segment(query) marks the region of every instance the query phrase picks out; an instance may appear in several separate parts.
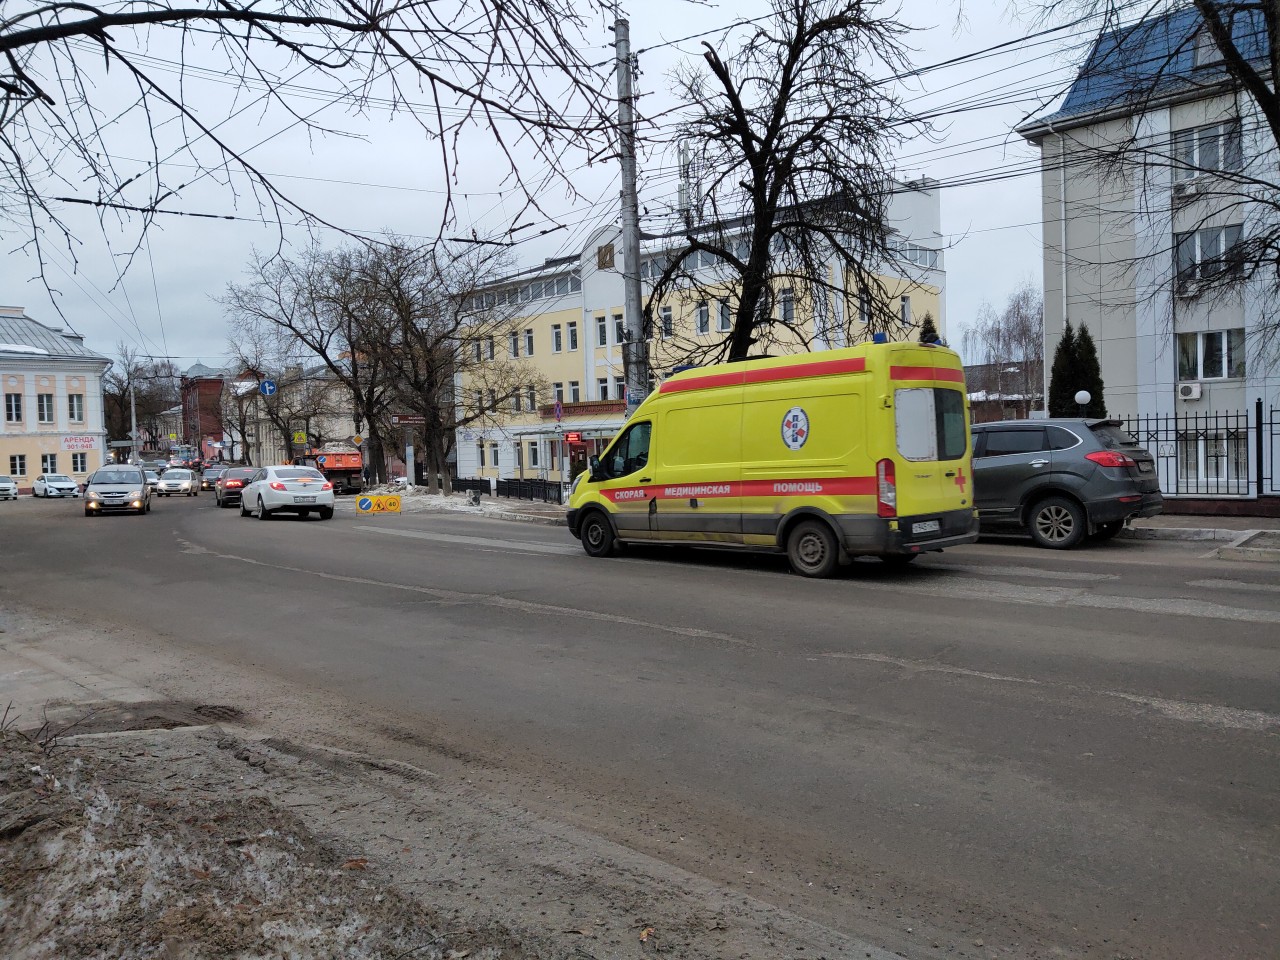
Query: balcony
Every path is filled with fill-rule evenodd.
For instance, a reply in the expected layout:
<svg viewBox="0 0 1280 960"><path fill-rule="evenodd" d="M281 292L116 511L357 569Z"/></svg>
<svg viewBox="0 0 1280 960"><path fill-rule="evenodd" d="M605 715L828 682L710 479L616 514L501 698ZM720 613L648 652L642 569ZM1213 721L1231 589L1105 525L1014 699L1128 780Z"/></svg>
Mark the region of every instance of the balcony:
<svg viewBox="0 0 1280 960"><path fill-rule="evenodd" d="M598 400L594 401L562 402L562 417L595 417L626 413L626 403L622 400ZM538 406L538 414L543 419L555 419L555 404Z"/></svg>

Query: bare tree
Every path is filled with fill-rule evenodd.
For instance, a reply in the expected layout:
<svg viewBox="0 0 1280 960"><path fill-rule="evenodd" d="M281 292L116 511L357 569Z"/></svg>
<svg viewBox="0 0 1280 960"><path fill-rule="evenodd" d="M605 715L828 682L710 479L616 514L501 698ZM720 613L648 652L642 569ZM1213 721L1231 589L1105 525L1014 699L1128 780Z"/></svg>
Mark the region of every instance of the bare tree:
<svg viewBox="0 0 1280 960"><path fill-rule="evenodd" d="M894 12L875 0L774 0L771 18L756 22L742 47L726 54L704 42L703 69L689 67L676 74L678 91L693 113L679 128L679 140L693 153L684 174L693 193L679 237L671 244L645 310L651 330L653 309L676 289L732 317L726 337L709 347L704 340L667 340L664 348L692 359L742 358L783 340L807 345L817 336L867 335L900 323L879 277L897 258L886 214L892 188L889 153L911 123L884 77L904 67L903 26L892 18Z"/></svg>
<svg viewBox="0 0 1280 960"><path fill-rule="evenodd" d="M1009 298L1003 310L999 314L988 304L983 304L978 318L966 330L962 338L962 350L971 379L968 385L971 390L985 391L990 399L998 399L1003 407L1012 408L1018 416L1027 416L1032 409L1043 409L1044 364L1043 359L1044 325L1043 296L1031 283L1024 283Z"/></svg>
<svg viewBox="0 0 1280 960"><path fill-rule="evenodd" d="M395 387L384 347L386 332L378 316L365 312L368 301L352 278L359 262L350 251L326 251L314 245L292 259L256 253L248 269L249 281L244 285L231 284L220 301L228 312L233 341L279 340L298 356L313 356L350 395L355 429L368 432L369 466L377 480L386 479L386 417Z"/></svg>
<svg viewBox="0 0 1280 960"><path fill-rule="evenodd" d="M123 440L130 436L132 415L131 396L140 432L145 431L153 437L159 435L159 416L180 402L179 373L171 361L161 361L140 356L137 351L121 341L116 347L119 360L104 374L102 383L105 425L109 439Z"/></svg>
<svg viewBox="0 0 1280 960"><path fill-rule="evenodd" d="M540 394L544 385L514 360L524 344L512 321L515 307L499 303L491 287L491 277L511 273L510 257L504 250L451 244L415 245L391 235L381 243L356 248L340 256L349 300L358 304L359 315L380 331L378 360L388 370L397 412L419 415L425 423L418 429L428 485L434 493L443 477L444 493L452 492L446 461L458 428L494 422L527 404L530 392ZM456 395L455 384L466 380L466 396Z"/></svg>
<svg viewBox="0 0 1280 960"><path fill-rule="evenodd" d="M532 152L539 173L562 170L565 141L586 142L608 126L603 78L585 56L582 29L590 12L608 7L599 0L396 0L372 4L319 0L281 0L277 3L205 2L184 6L163 0L114 0L101 4L10 0L0 13L0 188L22 220L43 272L49 230L75 256L76 239L64 216L70 206L92 206L101 218L136 222L138 243L156 217L166 214L223 215L227 212L182 209L195 183L217 183L255 219L325 221L318 212L306 209L247 156L254 142L236 142L228 122L251 110L261 117L276 111L313 137L352 136L352 131L324 125L319 114L334 103L356 117L380 110L405 117L427 140L440 167L439 183L448 192L459 166L462 134L478 127L489 131L494 155L506 160L512 195L537 205L522 173ZM212 78L218 93L202 102L199 87ZM451 222L452 195L445 200L445 223Z"/></svg>
<svg viewBox="0 0 1280 960"><path fill-rule="evenodd" d="M1043 0L1040 6L1046 17L1099 24L1098 36L1063 112L1048 126L1037 118L1018 129L1034 141L1059 136L1062 169L1098 173L1117 192L1097 200L1097 219L1125 231L1138 218L1156 226L1170 241L1148 251L1141 250L1126 263L1082 265L1103 275L1109 268L1125 271L1148 296L1164 298L1174 287L1167 311L1170 325L1175 313L1237 305L1250 295L1264 318L1252 335L1274 349L1280 336L1280 183L1274 157L1280 140L1280 4L1255 0L1187 0L1178 4L1157 3L1137 10L1124 0ZM1192 103L1202 104L1197 121L1156 133L1139 120ZM1099 283L1102 307L1126 308L1106 298L1115 283ZM1096 116L1099 126L1090 130L1072 121L1071 109L1084 121ZM1142 274L1160 278L1161 283L1141 283Z"/></svg>

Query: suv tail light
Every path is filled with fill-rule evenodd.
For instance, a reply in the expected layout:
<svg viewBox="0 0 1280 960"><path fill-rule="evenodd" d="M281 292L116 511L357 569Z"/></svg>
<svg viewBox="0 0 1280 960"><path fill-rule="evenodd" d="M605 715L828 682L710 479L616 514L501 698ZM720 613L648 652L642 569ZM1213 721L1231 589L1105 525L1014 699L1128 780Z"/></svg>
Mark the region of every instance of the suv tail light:
<svg viewBox="0 0 1280 960"><path fill-rule="evenodd" d="M895 469L893 461L889 459L882 459L877 464L877 508L878 516L888 518L896 517L896 486Z"/></svg>
<svg viewBox="0 0 1280 960"><path fill-rule="evenodd" d="M1136 461L1124 454L1108 450L1092 452L1085 455L1086 459L1090 460L1104 467L1113 467L1120 468L1137 466Z"/></svg>

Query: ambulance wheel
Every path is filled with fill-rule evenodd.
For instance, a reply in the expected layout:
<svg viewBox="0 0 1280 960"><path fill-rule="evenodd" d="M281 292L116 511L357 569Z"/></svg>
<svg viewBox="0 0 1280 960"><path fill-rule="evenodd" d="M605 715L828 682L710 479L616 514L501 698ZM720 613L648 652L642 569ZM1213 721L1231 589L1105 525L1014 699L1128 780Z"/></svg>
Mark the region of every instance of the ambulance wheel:
<svg viewBox="0 0 1280 960"><path fill-rule="evenodd" d="M609 519L602 513L593 509L583 521L580 530L580 538L585 552L591 557L609 557L616 551L616 540Z"/></svg>
<svg viewBox="0 0 1280 960"><path fill-rule="evenodd" d="M827 524L816 520L801 521L791 532L787 544L787 557L794 571L806 577L819 578L830 577L836 570L839 560L839 550L835 535Z"/></svg>
<svg viewBox="0 0 1280 960"><path fill-rule="evenodd" d="M1030 512L1028 525L1032 539L1039 546L1052 549L1068 549L1076 546L1086 535L1087 520L1083 508L1076 502L1067 498L1054 496L1046 498L1035 504Z"/></svg>

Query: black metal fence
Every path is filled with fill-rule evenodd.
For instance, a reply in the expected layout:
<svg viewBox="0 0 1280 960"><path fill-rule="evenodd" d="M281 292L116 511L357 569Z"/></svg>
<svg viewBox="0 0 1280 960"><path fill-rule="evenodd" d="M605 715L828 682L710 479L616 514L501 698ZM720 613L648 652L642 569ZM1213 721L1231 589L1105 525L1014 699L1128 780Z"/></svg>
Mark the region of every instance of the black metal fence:
<svg viewBox="0 0 1280 960"><path fill-rule="evenodd" d="M1275 468L1280 462L1280 409L1265 409L1260 398L1252 411L1197 413L1121 417L1125 429L1155 457L1162 490L1166 496L1180 497L1239 498L1280 495L1280 472Z"/></svg>
<svg viewBox="0 0 1280 960"><path fill-rule="evenodd" d="M502 497L559 504L563 503L563 485L557 481L537 479L501 479L497 481L496 495Z"/></svg>

